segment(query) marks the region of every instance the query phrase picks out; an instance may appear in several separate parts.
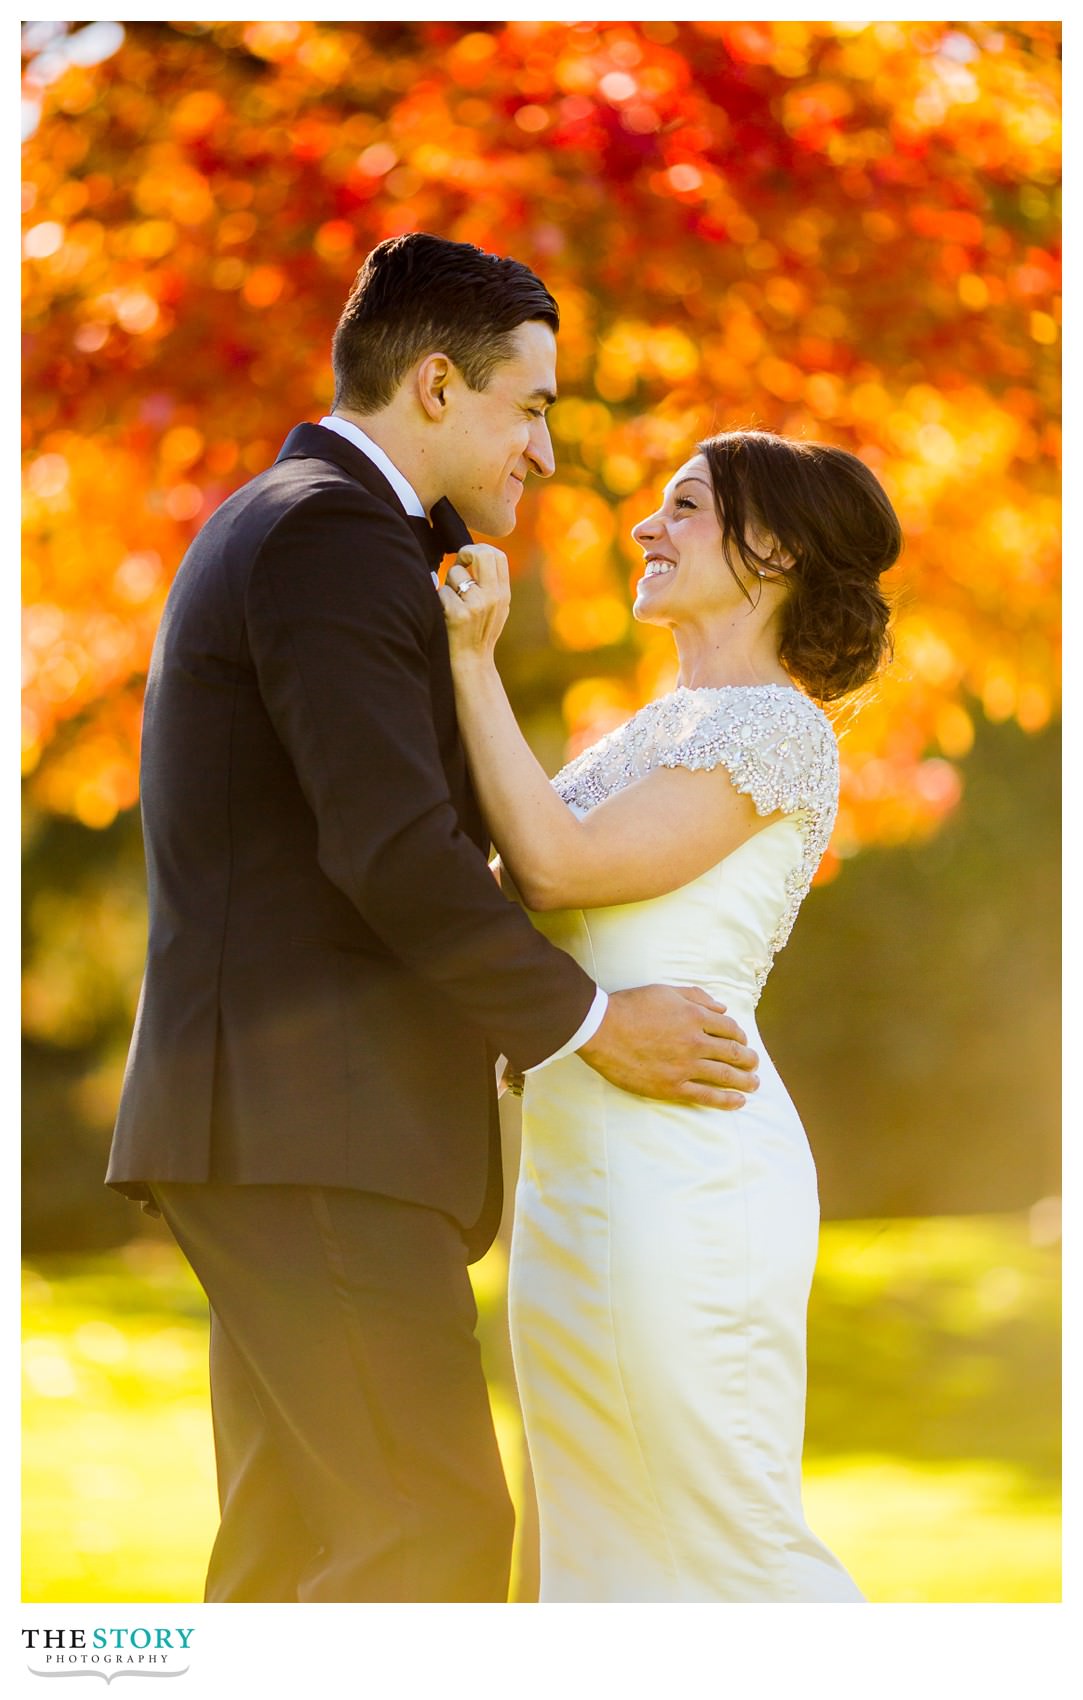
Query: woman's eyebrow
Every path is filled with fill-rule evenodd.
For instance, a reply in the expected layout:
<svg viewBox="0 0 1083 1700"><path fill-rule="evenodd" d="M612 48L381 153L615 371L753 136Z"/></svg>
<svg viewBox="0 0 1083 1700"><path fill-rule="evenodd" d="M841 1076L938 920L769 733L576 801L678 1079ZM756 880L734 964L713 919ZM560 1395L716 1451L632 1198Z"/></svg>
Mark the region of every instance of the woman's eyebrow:
<svg viewBox="0 0 1083 1700"><path fill-rule="evenodd" d="M688 482L697 482L705 485L709 488L711 487L709 481L696 475L688 475L678 480L667 494L675 494L678 489Z"/></svg>

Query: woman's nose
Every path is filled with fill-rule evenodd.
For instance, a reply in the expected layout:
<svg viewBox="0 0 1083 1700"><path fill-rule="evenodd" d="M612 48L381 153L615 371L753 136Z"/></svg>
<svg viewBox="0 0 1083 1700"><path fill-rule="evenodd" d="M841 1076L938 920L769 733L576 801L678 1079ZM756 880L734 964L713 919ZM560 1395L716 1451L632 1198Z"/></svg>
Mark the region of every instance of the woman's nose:
<svg viewBox="0 0 1083 1700"><path fill-rule="evenodd" d="M640 521L632 528L631 535L638 544L642 545L657 538L661 529L661 516L658 512Z"/></svg>

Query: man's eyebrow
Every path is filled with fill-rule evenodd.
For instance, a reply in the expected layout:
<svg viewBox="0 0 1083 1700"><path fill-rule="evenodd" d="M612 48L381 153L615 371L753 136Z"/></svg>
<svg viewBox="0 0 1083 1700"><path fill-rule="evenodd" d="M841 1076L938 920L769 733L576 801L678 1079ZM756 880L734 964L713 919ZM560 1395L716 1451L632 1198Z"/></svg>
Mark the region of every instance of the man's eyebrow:
<svg viewBox="0 0 1083 1700"><path fill-rule="evenodd" d="M542 388L538 388L531 392L527 399L532 400L542 400L548 405L553 405L557 399L556 393Z"/></svg>

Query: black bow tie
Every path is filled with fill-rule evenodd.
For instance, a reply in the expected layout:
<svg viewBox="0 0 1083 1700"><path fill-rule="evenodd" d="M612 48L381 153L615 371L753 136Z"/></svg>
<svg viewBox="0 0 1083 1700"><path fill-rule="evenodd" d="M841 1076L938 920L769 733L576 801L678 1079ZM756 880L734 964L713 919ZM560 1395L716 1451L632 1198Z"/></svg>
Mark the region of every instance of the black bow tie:
<svg viewBox="0 0 1083 1700"><path fill-rule="evenodd" d="M437 569L447 553L455 553L473 542L470 532L450 501L445 496L436 502L431 511L431 522L423 516L408 516L410 524L421 544L431 569Z"/></svg>

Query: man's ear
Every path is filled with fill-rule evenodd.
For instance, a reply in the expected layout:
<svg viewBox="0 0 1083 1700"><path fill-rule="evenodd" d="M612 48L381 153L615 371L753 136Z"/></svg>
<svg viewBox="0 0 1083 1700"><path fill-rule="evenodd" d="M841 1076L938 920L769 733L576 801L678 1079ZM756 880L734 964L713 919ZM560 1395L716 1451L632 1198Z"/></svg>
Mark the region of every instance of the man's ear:
<svg viewBox="0 0 1083 1700"><path fill-rule="evenodd" d="M447 404L446 391L452 376L453 364L444 353L436 352L426 356L417 369L416 388L418 399L425 413L435 421L444 417Z"/></svg>

